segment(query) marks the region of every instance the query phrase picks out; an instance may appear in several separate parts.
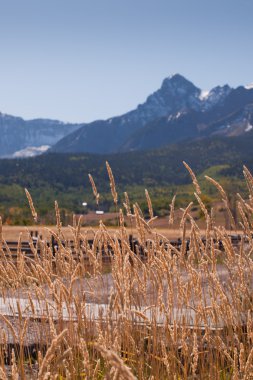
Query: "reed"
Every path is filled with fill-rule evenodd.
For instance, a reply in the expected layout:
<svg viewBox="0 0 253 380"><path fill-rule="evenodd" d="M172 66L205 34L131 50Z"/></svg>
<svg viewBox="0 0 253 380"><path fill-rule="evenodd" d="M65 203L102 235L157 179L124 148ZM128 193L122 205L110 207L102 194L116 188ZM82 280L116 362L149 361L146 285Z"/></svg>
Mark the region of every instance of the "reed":
<svg viewBox="0 0 253 380"><path fill-rule="evenodd" d="M152 221L155 217L149 193L145 191L149 210L149 220L145 220L144 215L138 204L132 205L126 193L124 206L133 224L131 230L125 228L123 209L119 204L119 225L113 233L101 222L96 230L92 231L92 245L87 238L88 231L81 227L81 220L69 227L73 244L64 237L58 204L55 202L56 220L56 229L47 229L35 244L30 238L32 256L27 256L22 250L22 235L18 247L18 253L15 257L6 243L1 230L0 261L0 378L27 379L181 379L234 379L244 380L253 378L253 290L252 187L252 176L245 167L244 171L249 190L249 199L238 196L238 207L243 234L236 244L223 226L218 226L213 213L209 213L201 198L196 177L190 168L186 165L195 183L196 192L193 196L198 202L205 217L206 229L201 231L191 214L192 201L181 212L182 217L178 234L181 239L181 246L174 246L167 236L152 228ZM107 164L114 204L118 204L118 197L114 180L109 164ZM175 197L173 197L167 229L173 228L175 208ZM220 192L226 202L229 197L215 180L207 178ZM139 242L135 247L128 237L133 231ZM28 191L27 196L33 216L37 215ZM90 177L96 201L98 196L94 181ZM52 236L57 244L52 248L51 241Z"/></svg>

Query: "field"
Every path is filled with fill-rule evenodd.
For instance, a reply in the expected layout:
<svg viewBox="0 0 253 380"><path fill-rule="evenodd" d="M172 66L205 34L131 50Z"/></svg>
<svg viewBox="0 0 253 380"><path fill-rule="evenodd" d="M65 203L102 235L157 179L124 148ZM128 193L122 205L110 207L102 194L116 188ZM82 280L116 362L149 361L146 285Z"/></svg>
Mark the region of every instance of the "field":
<svg viewBox="0 0 253 380"><path fill-rule="evenodd" d="M94 230L97 230L99 226L99 222L102 221L106 226L108 231L113 235L116 231L119 225L118 217L118 213L114 212L106 212L101 215L97 215L95 211L91 211L85 215L77 214L74 217L77 223L81 216L80 224L81 222L81 233L86 233L92 238ZM30 232L38 231L39 235L49 238L50 233L46 232L50 229L54 231L57 229L55 225L45 225L41 224L22 226L3 225L2 230L4 239L12 241L14 240L18 240L20 233L22 233L22 238L27 240ZM152 228L157 230L157 232L171 239L178 239L180 236L180 224L183 214L182 210L179 209L174 211L174 217L173 226L169 224L169 215L157 218L152 223ZM226 214L222 202L213 202L213 208L216 212L215 216L216 224L225 225L226 219ZM201 211L200 206L196 207L191 210L191 216L197 220L198 220L198 225L201 231L201 235L204 236L205 232L205 219L199 217L200 211ZM137 236L137 230L132 218L126 215L124 217L125 226L128 233ZM70 228L62 223L61 231L66 239L70 239L72 235ZM189 222L187 225L187 236L189 236L191 227Z"/></svg>
<svg viewBox="0 0 253 380"><path fill-rule="evenodd" d="M33 240L25 227L2 226L0 236L1 261L0 266L0 379L27 379L178 379L253 379L253 241L252 236L253 220L253 176L244 168L245 181L248 187L249 197L244 199L238 195L237 204L239 218L236 222L230 209L229 199L221 186L212 178L206 178L219 192L224 209L223 220L220 214L206 207L202 193L196 178L189 168L195 190L192 196L198 203L203 215L201 219L196 219L192 201L180 210L175 209L175 198L171 203L169 216L160 221L154 215L150 196L146 193L149 217L144 217L138 204L130 204L127 195L123 205L119 205L113 174L108 166L112 196L117 212L103 217L94 222L94 214L86 216L86 224L78 217L74 217L72 226L62 227L59 206L55 203L56 225L47 227L37 224L37 213L29 193L27 195L35 224L28 230L39 231L38 239ZM5 241L19 240L15 260ZM24 240L32 254L28 257L22 247ZM107 227L106 223L116 217L116 225ZM239 233L240 237L235 243L231 235ZM224 220L229 220L229 231L224 228ZM180 237L180 244L176 245L172 241ZM134 235L136 245L131 242L130 235Z"/></svg>

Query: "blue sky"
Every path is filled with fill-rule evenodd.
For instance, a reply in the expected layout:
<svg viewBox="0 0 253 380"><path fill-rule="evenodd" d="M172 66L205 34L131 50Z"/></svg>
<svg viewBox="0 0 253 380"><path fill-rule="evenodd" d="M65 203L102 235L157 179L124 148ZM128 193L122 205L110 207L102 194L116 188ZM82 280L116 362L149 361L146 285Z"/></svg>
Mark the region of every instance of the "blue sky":
<svg viewBox="0 0 253 380"><path fill-rule="evenodd" d="M182 74L203 89L209 89L215 85L229 83L232 87L253 82L253 21L253 0L67 0L0 0L0 111L29 119L38 117L53 118L65 121L82 122L118 115L136 107L140 103L144 101L149 94L158 88L165 77L177 72Z"/></svg>

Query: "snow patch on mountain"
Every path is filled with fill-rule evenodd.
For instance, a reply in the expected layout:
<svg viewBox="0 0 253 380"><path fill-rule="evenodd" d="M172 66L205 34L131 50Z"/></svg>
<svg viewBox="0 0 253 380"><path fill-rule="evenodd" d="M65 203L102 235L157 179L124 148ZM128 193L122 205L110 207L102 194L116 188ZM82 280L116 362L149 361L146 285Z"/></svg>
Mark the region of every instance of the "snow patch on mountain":
<svg viewBox="0 0 253 380"><path fill-rule="evenodd" d="M225 85L223 86L217 86L212 89L207 94L206 90L205 92L202 92L205 96L202 95L203 110L205 111L210 109L216 105L218 104L222 104L223 102L233 89L228 86L229 85Z"/></svg>
<svg viewBox="0 0 253 380"><path fill-rule="evenodd" d="M24 149L18 151L13 154L13 158L20 158L33 157L41 154L46 152L50 147L49 145L41 145L43 146L36 147L32 147L30 146Z"/></svg>
<svg viewBox="0 0 253 380"><path fill-rule="evenodd" d="M248 90L253 89L253 83L251 83L249 84L243 87L246 87L244 88Z"/></svg>
<svg viewBox="0 0 253 380"><path fill-rule="evenodd" d="M252 130L253 126L250 124L248 124L245 130L245 132L250 132L248 131Z"/></svg>
<svg viewBox="0 0 253 380"><path fill-rule="evenodd" d="M206 99L207 98L208 98L210 91L206 90L201 90L199 97L200 100L202 101Z"/></svg>

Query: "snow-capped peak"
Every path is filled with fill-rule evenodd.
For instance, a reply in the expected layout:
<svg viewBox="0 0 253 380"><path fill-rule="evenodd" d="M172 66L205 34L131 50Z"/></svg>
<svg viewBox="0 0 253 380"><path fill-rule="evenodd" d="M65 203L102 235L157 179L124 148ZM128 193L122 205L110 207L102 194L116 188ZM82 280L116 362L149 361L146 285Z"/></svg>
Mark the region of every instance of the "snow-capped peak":
<svg viewBox="0 0 253 380"><path fill-rule="evenodd" d="M223 102L232 90L228 85L223 85L225 86L217 86L210 90L211 91L202 90L199 95L199 99L202 103L203 110L207 110L219 103Z"/></svg>
<svg viewBox="0 0 253 380"><path fill-rule="evenodd" d="M244 88L248 90L253 89L253 82L249 84L243 87L246 87Z"/></svg>
<svg viewBox="0 0 253 380"><path fill-rule="evenodd" d="M201 90L199 97L200 100L202 101L206 99L207 98L208 98L210 91L206 90Z"/></svg>

